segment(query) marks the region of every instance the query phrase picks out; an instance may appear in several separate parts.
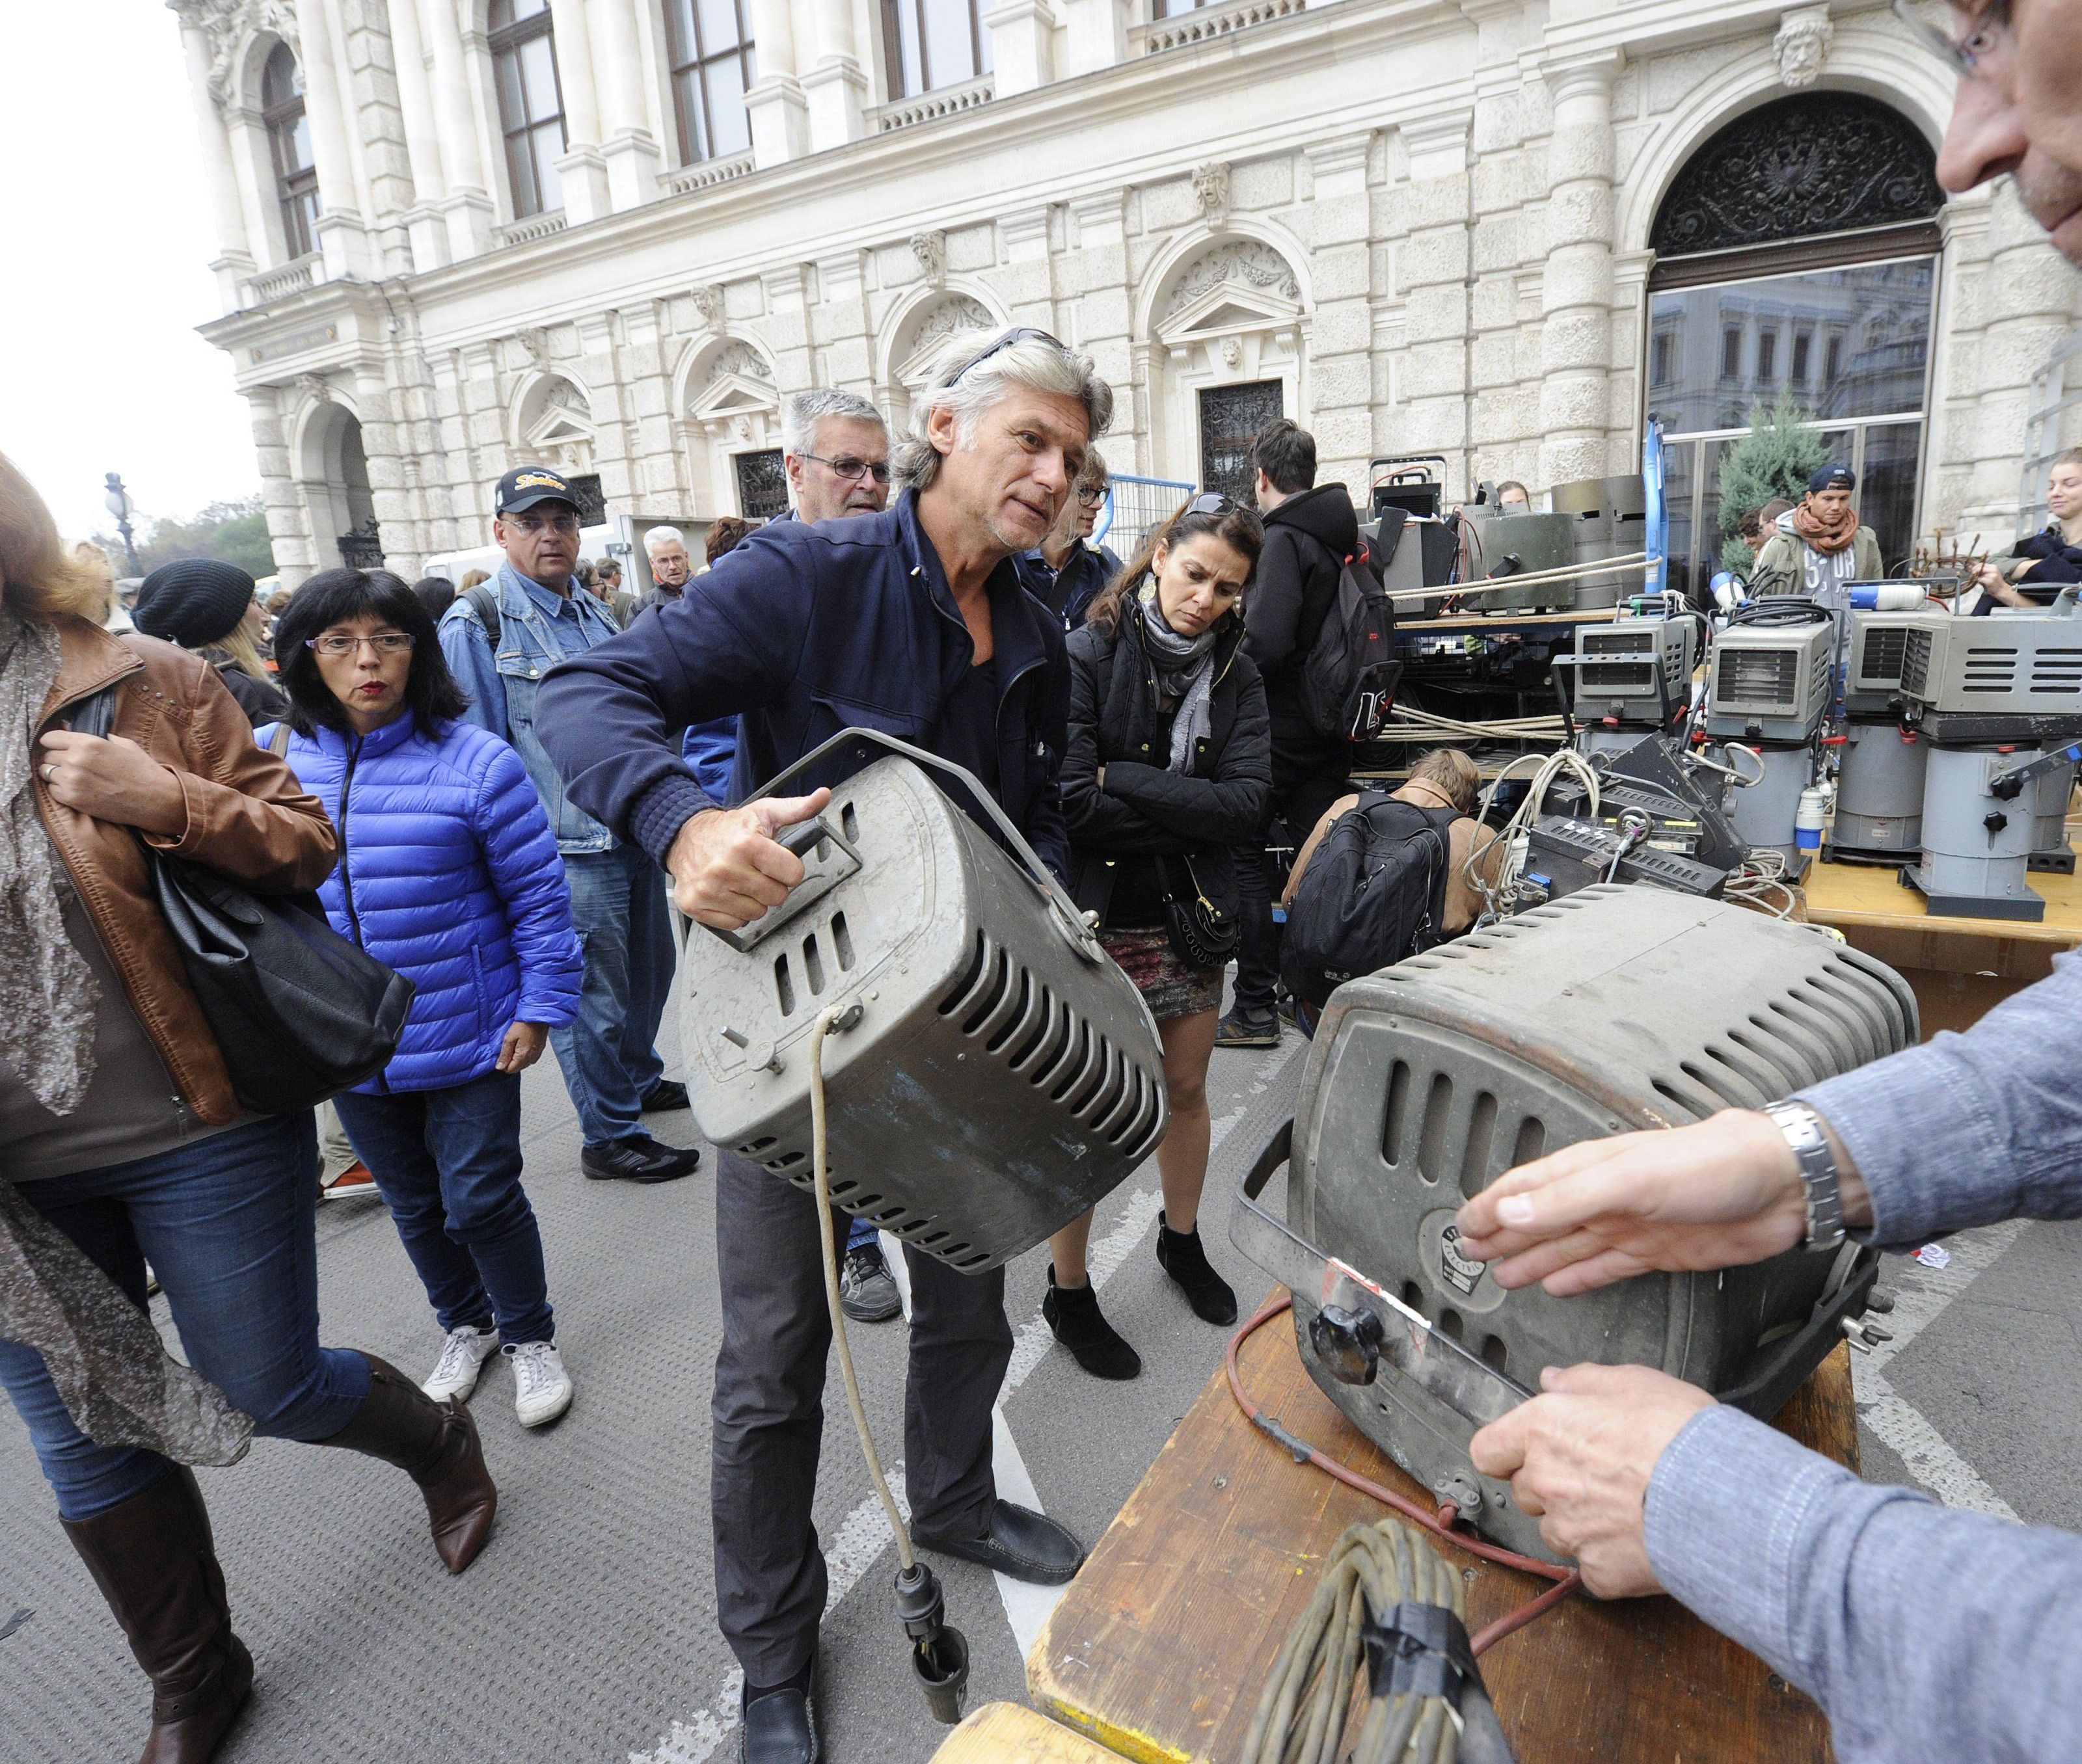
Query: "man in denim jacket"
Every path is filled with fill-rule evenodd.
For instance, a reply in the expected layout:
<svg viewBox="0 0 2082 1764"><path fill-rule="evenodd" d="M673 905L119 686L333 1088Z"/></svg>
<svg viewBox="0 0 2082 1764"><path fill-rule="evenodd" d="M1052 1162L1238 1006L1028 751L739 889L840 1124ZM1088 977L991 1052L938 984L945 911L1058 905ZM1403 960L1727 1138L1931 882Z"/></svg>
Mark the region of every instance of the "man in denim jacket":
<svg viewBox="0 0 2082 1764"><path fill-rule="evenodd" d="M580 519L574 492L562 475L546 467L522 466L506 473L495 488L494 537L507 556L494 580L457 596L438 628L445 659L473 701L466 716L515 747L549 815L569 884L573 920L585 956L584 979L578 1019L551 1030L551 1041L583 1129L582 1168L588 1178L657 1182L685 1175L697 1165L699 1151L664 1145L642 1130L643 1109L686 1107L685 1087L666 1078L654 1047L675 964L663 874L639 845L619 839L571 799L537 732L536 701L542 678L554 665L619 634L611 612L575 583Z"/></svg>

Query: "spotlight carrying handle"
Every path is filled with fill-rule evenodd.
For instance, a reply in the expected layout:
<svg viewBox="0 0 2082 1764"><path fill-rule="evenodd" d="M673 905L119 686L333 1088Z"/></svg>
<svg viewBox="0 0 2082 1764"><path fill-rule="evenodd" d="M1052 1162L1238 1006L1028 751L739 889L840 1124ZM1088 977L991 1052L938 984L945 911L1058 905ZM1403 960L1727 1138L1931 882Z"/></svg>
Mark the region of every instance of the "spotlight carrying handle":
<svg viewBox="0 0 2082 1764"><path fill-rule="evenodd" d="M1095 964L1106 958L1094 933L1041 858L980 781L965 768L882 730L858 725L841 730L783 768L744 801L748 803L774 795L786 785L850 742L869 743L950 778L963 786L1002 837L1006 846L1049 903L1064 941L1082 958ZM794 916L791 900L767 914L754 925ZM851 856L858 869L858 854L827 827L824 833ZM824 826L820 819L803 823L807 827ZM828 881L817 892L823 893L832 885ZM816 844L814 836L804 843Z"/></svg>

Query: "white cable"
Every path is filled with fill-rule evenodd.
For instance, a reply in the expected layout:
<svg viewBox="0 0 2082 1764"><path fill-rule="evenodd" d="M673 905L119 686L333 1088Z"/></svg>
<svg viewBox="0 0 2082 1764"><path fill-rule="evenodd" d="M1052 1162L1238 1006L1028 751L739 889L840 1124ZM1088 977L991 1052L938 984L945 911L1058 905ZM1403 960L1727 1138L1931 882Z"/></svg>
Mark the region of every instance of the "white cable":
<svg viewBox="0 0 2082 1764"><path fill-rule="evenodd" d="M1472 841L1461 876L1483 898L1485 920L1492 921L1503 915L1498 903L1515 896L1522 860L1517 856L1521 836L1528 834L1550 784L1565 770L1574 772L1586 789L1591 817L1597 815L1599 802L1599 782L1595 771L1579 753L1566 747L1548 755L1525 754L1514 757L1492 778L1477 806L1477 826L1486 826L1499 786L1528 760L1538 767L1524 799L1492 841ZM1498 840L1503 842L1507 861L1494 883L1486 881L1475 869L1477 860L1488 853Z"/></svg>
<svg viewBox="0 0 2082 1764"><path fill-rule="evenodd" d="M1486 579L1477 583L1458 583L1393 592L1387 597L1397 604L1439 599L1448 595L1466 596L1578 581L1642 568L1647 558L1645 551L1590 565L1562 566L1545 570L1522 572L1502 578Z"/></svg>

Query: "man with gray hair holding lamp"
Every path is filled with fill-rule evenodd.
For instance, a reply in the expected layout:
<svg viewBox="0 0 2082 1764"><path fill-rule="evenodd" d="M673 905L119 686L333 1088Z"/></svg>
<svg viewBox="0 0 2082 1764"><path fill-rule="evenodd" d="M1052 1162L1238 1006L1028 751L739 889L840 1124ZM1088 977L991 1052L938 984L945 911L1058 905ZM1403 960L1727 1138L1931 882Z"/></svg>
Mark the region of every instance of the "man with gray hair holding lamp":
<svg viewBox="0 0 2082 1764"><path fill-rule="evenodd" d="M1067 738L1070 676L1060 622L1021 588L1010 558L1041 543L1069 496L1091 440L1111 420L1114 395L1089 360L1043 332L1024 328L950 338L897 464L906 488L887 511L840 521L769 523L649 620L558 668L543 682L540 729L575 801L646 848L670 872L679 908L704 926L736 929L780 903L805 871L776 835L820 810L856 762L833 757L793 787L812 792L727 808L712 802L678 754L674 730L732 714L742 718L736 783L749 789L863 718L967 769L1059 874L1069 859L1056 778ZM818 1755L811 1692L828 1581L812 1520L829 1332L815 1199L744 1158L720 1154L715 1207L724 1336L714 1376L712 1496L719 1621L745 1673L744 1756L750 1764L807 1764ZM1081 1565L1082 1547L1059 1524L997 1497L992 1467L992 1411L1012 1352L1001 1270L968 1276L907 1248L912 1303L905 1417L905 1474L918 1543L1034 1582L1062 1584Z"/></svg>

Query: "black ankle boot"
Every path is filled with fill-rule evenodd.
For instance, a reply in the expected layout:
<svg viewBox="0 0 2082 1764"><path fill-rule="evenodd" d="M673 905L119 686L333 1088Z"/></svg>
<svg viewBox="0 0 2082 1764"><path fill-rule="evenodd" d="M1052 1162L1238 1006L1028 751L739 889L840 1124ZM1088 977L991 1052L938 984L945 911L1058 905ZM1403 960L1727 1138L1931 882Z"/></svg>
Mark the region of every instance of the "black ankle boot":
<svg viewBox="0 0 2082 1764"><path fill-rule="evenodd" d="M1156 1255L1161 1266L1182 1290L1195 1314L1206 1322L1220 1326L1233 1325L1239 1312L1234 1291L1207 1261L1197 1229L1183 1234L1170 1230L1161 1210Z"/></svg>
<svg viewBox="0 0 2082 1764"><path fill-rule="evenodd" d="M1077 1288L1059 1288L1052 1263L1042 1312L1057 1341L1067 1348L1082 1370L1094 1377L1118 1382L1138 1377L1141 1366L1137 1352L1106 1320L1090 1283Z"/></svg>

